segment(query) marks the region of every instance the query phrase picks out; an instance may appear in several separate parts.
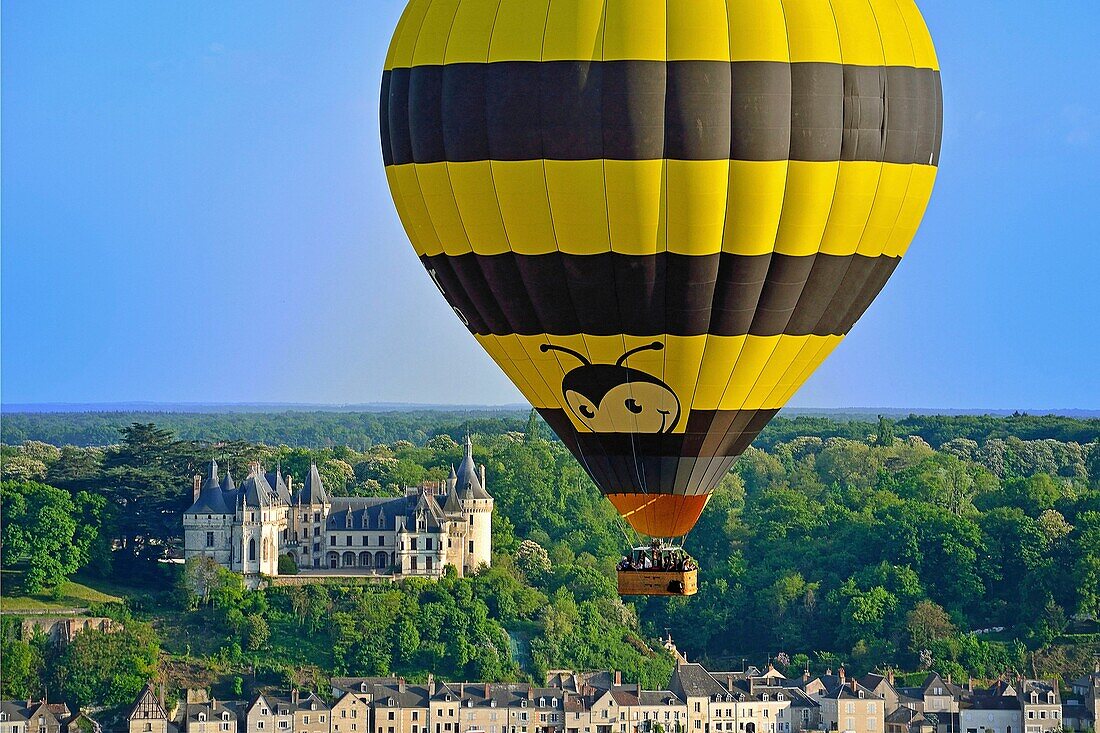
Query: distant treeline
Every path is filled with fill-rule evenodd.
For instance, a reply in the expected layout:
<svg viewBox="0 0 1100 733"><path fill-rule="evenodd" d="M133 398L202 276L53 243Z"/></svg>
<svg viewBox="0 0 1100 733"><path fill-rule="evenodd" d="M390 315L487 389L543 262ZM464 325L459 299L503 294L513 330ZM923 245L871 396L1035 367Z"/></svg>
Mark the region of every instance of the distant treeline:
<svg viewBox="0 0 1100 733"><path fill-rule="evenodd" d="M0 428L0 442L13 446L32 439L58 446L104 446L118 443L120 429L134 423L156 423L184 440L206 442L241 440L275 446L282 445L317 449L342 445L364 451L372 446L406 439L420 446L434 436L445 434L458 440L467 432L493 435L524 430L527 418L526 410L479 411L473 414L459 411L428 410L407 412L343 412L169 413L147 412L5 413ZM979 415L936 416L914 414L895 422L898 435L917 435L936 448L953 439L967 439L981 442L993 438L1087 443L1100 440L1100 419L1081 419L1052 415L1017 414L1009 416ZM827 414L775 418L754 443L765 450L799 436L838 437L862 440L877 430L877 421L848 419L838 420Z"/></svg>

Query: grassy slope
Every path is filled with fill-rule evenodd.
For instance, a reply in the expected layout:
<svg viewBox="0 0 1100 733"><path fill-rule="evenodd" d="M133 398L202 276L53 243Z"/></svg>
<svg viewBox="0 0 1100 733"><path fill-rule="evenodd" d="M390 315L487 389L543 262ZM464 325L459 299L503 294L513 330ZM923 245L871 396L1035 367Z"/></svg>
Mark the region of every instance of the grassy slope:
<svg viewBox="0 0 1100 733"><path fill-rule="evenodd" d="M54 610L59 611L86 608L93 604L120 601L119 597L105 590L100 583L96 582L97 588L87 584L87 579L81 579L84 583L73 580L66 581L58 594L48 593L26 594L22 586L22 571L11 569L5 569L0 572L0 610L13 613L23 611L37 612Z"/></svg>

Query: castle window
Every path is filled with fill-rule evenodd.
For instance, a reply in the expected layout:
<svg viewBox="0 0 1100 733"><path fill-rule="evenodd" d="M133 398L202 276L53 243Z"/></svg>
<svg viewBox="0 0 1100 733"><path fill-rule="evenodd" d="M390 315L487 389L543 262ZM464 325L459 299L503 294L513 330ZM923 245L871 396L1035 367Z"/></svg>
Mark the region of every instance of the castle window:
<svg viewBox="0 0 1100 733"><path fill-rule="evenodd" d="M206 532L206 547L214 547L214 532Z"/></svg>
<svg viewBox="0 0 1100 733"><path fill-rule="evenodd" d="M429 556L425 560L425 568L428 572L433 570L433 558Z"/></svg>
<svg viewBox="0 0 1100 733"><path fill-rule="evenodd" d="M367 535L363 535L362 538L362 545L365 547L369 545L369 538Z"/></svg>
<svg viewBox="0 0 1100 733"><path fill-rule="evenodd" d="M384 545L384 536L380 535L379 535L377 539L378 539L377 543L379 547Z"/></svg>
<svg viewBox="0 0 1100 733"><path fill-rule="evenodd" d="M334 536L330 536L330 546L335 546L337 543L337 538L334 534Z"/></svg>
<svg viewBox="0 0 1100 733"><path fill-rule="evenodd" d="M410 570L414 571L418 570L418 558L414 555L410 560Z"/></svg>
<svg viewBox="0 0 1100 733"><path fill-rule="evenodd" d="M248 556L250 561L256 561L256 547L255 538L249 540L249 549Z"/></svg>
<svg viewBox="0 0 1100 733"><path fill-rule="evenodd" d="M410 540L410 549L415 550L419 549L418 548L418 538L414 537L413 536Z"/></svg>
<svg viewBox="0 0 1100 733"><path fill-rule="evenodd" d="M314 522L319 522L321 519L320 512L315 512L314 515Z"/></svg>
<svg viewBox="0 0 1100 733"><path fill-rule="evenodd" d="M425 539L425 549L428 550L432 550L433 548L433 538L429 537Z"/></svg>
<svg viewBox="0 0 1100 733"><path fill-rule="evenodd" d="M470 541L469 542L469 553L472 554L474 553L474 541L472 540Z"/></svg>
<svg viewBox="0 0 1100 733"><path fill-rule="evenodd" d="M347 547L352 545L352 541L353 539L351 535L346 536L346 543Z"/></svg>
<svg viewBox="0 0 1100 733"><path fill-rule="evenodd" d="M319 536L320 534L320 527L318 526L314 526L313 529L313 536Z"/></svg>

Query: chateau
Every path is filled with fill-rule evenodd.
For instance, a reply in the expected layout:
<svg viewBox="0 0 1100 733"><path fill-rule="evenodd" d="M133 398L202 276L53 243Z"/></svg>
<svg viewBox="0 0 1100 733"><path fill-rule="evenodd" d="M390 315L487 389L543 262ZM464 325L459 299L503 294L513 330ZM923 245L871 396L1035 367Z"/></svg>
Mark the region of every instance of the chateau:
<svg viewBox="0 0 1100 733"><path fill-rule="evenodd" d="M404 497L330 497L314 464L305 482L296 492L292 477L282 475L281 469L266 473L258 462L251 465L247 478L237 487L228 469L222 477L214 460L208 477L195 476L193 504L183 516L185 558L205 556L255 582L262 576L279 576L279 557L289 555L304 574L330 575L441 576L447 564L453 566L460 576L492 562L491 518L494 500L485 488L485 469L474 464L471 440L467 437L463 461L444 483L407 490Z"/></svg>

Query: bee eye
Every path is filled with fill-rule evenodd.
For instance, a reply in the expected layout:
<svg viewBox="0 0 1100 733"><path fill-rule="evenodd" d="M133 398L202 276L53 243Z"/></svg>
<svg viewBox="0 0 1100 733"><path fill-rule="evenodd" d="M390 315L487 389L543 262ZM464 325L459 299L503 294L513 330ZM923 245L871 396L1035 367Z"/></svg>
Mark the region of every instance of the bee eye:
<svg viewBox="0 0 1100 733"><path fill-rule="evenodd" d="M582 404L579 406L579 410L584 417L590 419L595 417L595 413L589 406Z"/></svg>
<svg viewBox="0 0 1100 733"><path fill-rule="evenodd" d="M625 407L631 412L635 414L640 414L643 410L643 406L638 403L637 401L632 398L628 398L630 399L625 400Z"/></svg>

